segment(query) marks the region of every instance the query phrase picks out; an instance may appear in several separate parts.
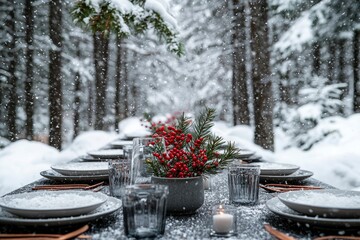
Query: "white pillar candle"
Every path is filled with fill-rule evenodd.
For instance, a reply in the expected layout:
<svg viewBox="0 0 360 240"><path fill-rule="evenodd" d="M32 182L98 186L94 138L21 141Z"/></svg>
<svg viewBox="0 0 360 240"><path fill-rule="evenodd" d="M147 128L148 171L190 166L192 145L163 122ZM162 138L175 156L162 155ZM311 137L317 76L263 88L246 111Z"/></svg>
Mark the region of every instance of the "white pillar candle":
<svg viewBox="0 0 360 240"><path fill-rule="evenodd" d="M225 234L229 232L232 228L233 223L234 219L234 216L230 214L225 214L227 213L220 212L219 214L213 215L213 230L217 233L221 233Z"/></svg>

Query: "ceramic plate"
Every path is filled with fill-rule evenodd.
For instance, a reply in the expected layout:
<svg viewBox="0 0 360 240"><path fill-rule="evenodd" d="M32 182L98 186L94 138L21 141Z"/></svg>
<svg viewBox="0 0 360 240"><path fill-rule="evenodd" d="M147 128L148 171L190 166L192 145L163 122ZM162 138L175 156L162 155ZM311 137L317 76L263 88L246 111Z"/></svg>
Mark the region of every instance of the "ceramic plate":
<svg viewBox="0 0 360 240"><path fill-rule="evenodd" d="M245 157L243 158L249 157L255 154L255 152L248 150L240 150L239 155L238 153L239 157L240 158Z"/></svg>
<svg viewBox="0 0 360 240"><path fill-rule="evenodd" d="M341 229L354 228L359 229L360 225L360 219L335 218L331 218L313 217L302 214L292 210L285 205L276 197L267 201L266 204L267 208L272 212L282 217L298 222L321 227L330 227L336 229Z"/></svg>
<svg viewBox="0 0 360 240"><path fill-rule="evenodd" d="M108 163L106 162L69 162L71 163L60 164L51 166L52 169L64 175L69 176L73 176L94 175L107 175L108 173Z"/></svg>
<svg viewBox="0 0 360 240"><path fill-rule="evenodd" d="M125 145L132 145L133 143L133 141L119 140L117 141L112 142L109 144L115 147L119 147L119 148L124 146Z"/></svg>
<svg viewBox="0 0 360 240"><path fill-rule="evenodd" d="M110 159L104 159L98 158L88 155L84 156L78 158L79 161L88 162L94 161L95 162L107 161Z"/></svg>
<svg viewBox="0 0 360 240"><path fill-rule="evenodd" d="M123 157L124 154L122 149L103 149L105 150L100 150L88 152L87 154L95 158L119 158Z"/></svg>
<svg viewBox="0 0 360 240"><path fill-rule="evenodd" d="M278 175L276 176L283 175L289 175L293 173L299 169L300 167L295 165L289 164L280 163L268 162L261 162L256 164L259 165L261 170L261 175Z"/></svg>
<svg viewBox="0 0 360 240"><path fill-rule="evenodd" d="M61 217L76 216L93 211L106 201L108 197L104 194L84 191L36 191L34 192L30 192L10 195L0 198L0 206L8 212L26 218L38 218Z"/></svg>
<svg viewBox="0 0 360 240"><path fill-rule="evenodd" d="M30 219L26 218L21 218L15 215L9 213L5 211L0 208L0 224L6 224L22 226L40 226L44 227L53 226L60 226L77 224L84 223L91 221L110 214L118 210L121 206L121 200L109 196L107 201L99 207L93 211L79 216L66 217L56 218L42 218L38 219L34 218Z"/></svg>
<svg viewBox="0 0 360 240"><path fill-rule="evenodd" d="M279 194L278 197L286 206L294 210L307 215L312 216L330 217L343 218L360 218L360 192L334 189L329 190L320 190L298 191L283 193Z"/></svg>
<svg viewBox="0 0 360 240"><path fill-rule="evenodd" d="M313 172L305 170L299 170L289 175L278 175L280 176L272 175L260 175L260 180L264 182L294 182L303 180L308 178L312 176L313 174ZM257 162L256 164L258 164Z"/></svg>
<svg viewBox="0 0 360 240"><path fill-rule="evenodd" d="M62 174L50 169L45 171L40 172L40 175L51 180L57 181L60 182L84 182L97 181L101 181L108 180L109 178L108 174L102 175L84 175L76 176L78 175L70 176L62 175Z"/></svg>

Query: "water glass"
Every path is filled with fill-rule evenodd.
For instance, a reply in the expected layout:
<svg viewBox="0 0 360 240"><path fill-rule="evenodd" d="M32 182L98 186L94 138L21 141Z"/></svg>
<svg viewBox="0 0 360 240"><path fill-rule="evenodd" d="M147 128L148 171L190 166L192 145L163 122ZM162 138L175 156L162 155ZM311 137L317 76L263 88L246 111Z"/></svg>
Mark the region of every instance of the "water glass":
<svg viewBox="0 0 360 240"><path fill-rule="evenodd" d="M127 185L130 185L130 181L131 165L129 160L127 159L110 159L109 161L108 159L109 173L109 187L110 195L114 197L121 198Z"/></svg>
<svg viewBox="0 0 360 240"><path fill-rule="evenodd" d="M123 210L124 228L125 234L127 237L144 238L153 238L164 234L166 219L166 208L168 192L168 187L164 185L144 184L137 185L133 185L126 187L124 195L122 199Z"/></svg>
<svg viewBox="0 0 360 240"><path fill-rule="evenodd" d="M260 167L259 165L247 164L233 164L228 167L228 179L229 195L229 199L230 203L239 204L248 204L250 205L258 203L259 191Z"/></svg>
<svg viewBox="0 0 360 240"><path fill-rule="evenodd" d="M153 155L154 151L161 153L166 153L165 142L163 137L159 137L157 138L135 138L133 141L131 168L132 183L140 184L143 183L151 183L152 170L146 162L158 161Z"/></svg>

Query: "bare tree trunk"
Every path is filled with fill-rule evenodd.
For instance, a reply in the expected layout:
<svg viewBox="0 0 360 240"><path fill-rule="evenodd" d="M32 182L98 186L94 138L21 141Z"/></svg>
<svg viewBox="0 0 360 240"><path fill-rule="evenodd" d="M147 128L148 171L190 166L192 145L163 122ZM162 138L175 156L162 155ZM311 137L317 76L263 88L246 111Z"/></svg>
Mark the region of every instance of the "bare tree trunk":
<svg viewBox="0 0 360 240"><path fill-rule="evenodd" d="M250 0L251 18L251 47L253 55L252 68L254 99L254 115L255 127L254 142L266 149L274 151L273 115L273 97L271 81L270 68L269 34L267 21L268 23L268 5L266 0Z"/></svg>
<svg viewBox="0 0 360 240"><path fill-rule="evenodd" d="M79 123L80 121L80 106L81 102L80 97L82 93L81 90L81 84L80 73L78 70L75 75L74 84L74 90L75 94L74 103L74 122L73 124L74 128L73 139L77 137L79 135L80 129ZM79 43L77 45L77 58L80 59L81 57L81 55Z"/></svg>
<svg viewBox="0 0 360 240"><path fill-rule="evenodd" d="M56 46L56 49L50 49L49 54L50 59L49 64L49 110L50 114L49 129L49 144L56 148L61 149L62 141L62 87L61 64L61 57L62 39L61 35L62 25L62 0L49 0L49 27L50 37L52 44Z"/></svg>
<svg viewBox="0 0 360 240"><path fill-rule="evenodd" d="M114 104L115 110L115 129L118 133L119 129L119 123L121 119L122 121L121 110L121 103L120 105L121 99L122 77L122 67L123 63L122 56L122 52L121 39L118 35L116 40L117 46L117 57L116 61L115 88L115 100Z"/></svg>
<svg viewBox="0 0 360 240"><path fill-rule="evenodd" d="M106 116L106 93L107 83L108 61L109 56L108 54L109 36L99 32L93 34L94 48L95 75L95 93L96 91L95 106L96 111L95 114L95 123L94 128L97 130L105 130L104 120Z"/></svg>
<svg viewBox="0 0 360 240"><path fill-rule="evenodd" d="M16 49L16 41L17 35L16 37L15 14L16 9L15 2L13 2L10 10L8 20L7 18L6 24L9 30L11 36L11 40L5 44L9 50L9 59L10 59L8 71L10 76L8 78L8 99L9 101L7 105L7 114L8 136L9 140L14 141L17 139L16 118L16 112L18 99L17 90L17 82L16 71L18 59L18 55Z"/></svg>
<svg viewBox="0 0 360 240"><path fill-rule="evenodd" d="M233 4L232 8L234 19L232 26L232 39L233 53L232 52L233 61L232 91L233 119L233 125L243 124L250 125L250 117L248 105L249 98L248 93L246 73L246 48L244 36L246 36L246 23L245 25L246 18L245 5L242 1L236 0L232 0Z"/></svg>
<svg viewBox="0 0 360 240"><path fill-rule="evenodd" d="M360 68L359 63L360 65L359 57L360 43L359 45L360 37L360 29L358 29L354 31L353 42L353 65L354 85L354 92L353 107L353 111L356 113L360 113L360 75L359 77L360 72Z"/></svg>
<svg viewBox="0 0 360 240"><path fill-rule="evenodd" d="M313 64L312 72L314 76L315 75L320 76L321 60L321 49L320 45L318 41L317 41L312 44L312 48Z"/></svg>
<svg viewBox="0 0 360 240"><path fill-rule="evenodd" d="M26 44L26 68L25 91L25 102L26 124L25 128L26 130L26 138L30 140L33 139L33 124L34 106L33 83L33 34L34 30L33 11L32 0L25 0L25 9L24 11L26 26L25 40Z"/></svg>

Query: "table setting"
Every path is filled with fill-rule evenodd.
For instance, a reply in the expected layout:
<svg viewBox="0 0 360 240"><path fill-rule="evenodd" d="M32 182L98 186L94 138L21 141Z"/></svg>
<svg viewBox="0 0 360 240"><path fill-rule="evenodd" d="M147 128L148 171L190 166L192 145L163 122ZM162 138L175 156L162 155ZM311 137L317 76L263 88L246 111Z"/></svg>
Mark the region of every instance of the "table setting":
<svg viewBox="0 0 360 240"><path fill-rule="evenodd" d="M255 152L247 149L238 149L232 142L226 143L220 138L209 133L214 113L207 109L200 118L191 123L184 115L171 125L149 122L150 137L133 138L131 145L128 140L117 140L98 150L88 152L87 156L93 157L95 161L84 161L78 158L66 163L52 165L51 169L40 172L44 178L0 198L0 234L17 234L28 237L26 229L21 232L17 229L26 226L28 231L39 233L37 227L48 228L62 226L58 230L90 224L88 228L76 228L77 235L86 234L89 238L100 239L152 238L175 239L206 239L210 238L251 239L268 239L272 235L279 239L288 239L326 237L335 229L358 236L354 229L360 229L360 193L335 189L311 177L314 174L293 164L266 161ZM61 234L56 233L54 238L65 238L67 233Z"/></svg>

